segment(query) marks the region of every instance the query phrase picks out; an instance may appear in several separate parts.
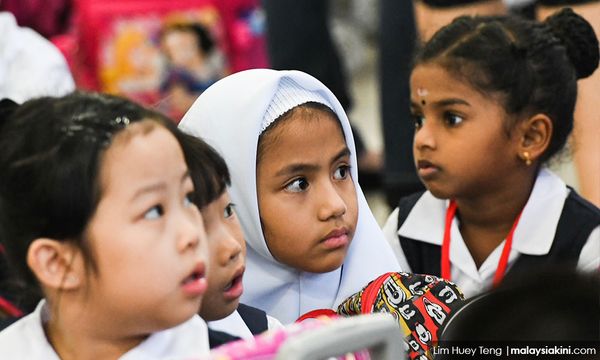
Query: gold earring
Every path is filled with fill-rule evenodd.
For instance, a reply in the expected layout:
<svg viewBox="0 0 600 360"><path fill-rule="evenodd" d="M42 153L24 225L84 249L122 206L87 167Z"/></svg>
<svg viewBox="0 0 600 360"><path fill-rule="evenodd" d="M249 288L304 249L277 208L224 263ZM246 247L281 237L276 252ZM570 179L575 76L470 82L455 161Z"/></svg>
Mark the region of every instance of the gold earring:
<svg viewBox="0 0 600 360"><path fill-rule="evenodd" d="M532 160L531 160L529 152L525 151L523 154L524 161L527 166L530 166L532 164Z"/></svg>

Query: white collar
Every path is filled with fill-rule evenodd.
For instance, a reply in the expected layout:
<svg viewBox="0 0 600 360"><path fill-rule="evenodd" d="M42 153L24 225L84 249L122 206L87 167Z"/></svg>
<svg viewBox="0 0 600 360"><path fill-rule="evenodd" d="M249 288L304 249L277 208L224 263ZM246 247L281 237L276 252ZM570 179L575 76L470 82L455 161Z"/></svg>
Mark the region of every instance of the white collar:
<svg viewBox="0 0 600 360"><path fill-rule="evenodd" d="M520 253L532 255L542 255L547 254L551 247L566 198L570 190L560 178L547 169L542 169L538 175L532 191L524 209L514 234L512 248ZM435 198L428 190L417 202L398 231L398 235L417 240L437 245L442 244L445 221L445 217L448 201ZM455 218L452 225L452 234L459 231Z"/></svg>
<svg viewBox="0 0 600 360"><path fill-rule="evenodd" d="M240 315L236 309L232 314L222 319L208 322L208 327L211 329L227 333L238 337L244 339L248 339L253 338L253 335Z"/></svg>
<svg viewBox="0 0 600 360"><path fill-rule="evenodd" d="M370 210L358 182L356 155L350 124L342 107L331 91L315 78L299 71L279 71L267 69L254 69L236 73L219 81L203 92L183 118L179 126L187 132L202 138L215 148L225 159L231 173L232 184L230 193L240 220L248 247L246 275L244 279L246 289L242 298L243 303L262 309L284 323L290 323L307 311L319 308L331 308L350 295L358 291L370 281L384 272L401 270L391 249ZM263 236L259 215L256 188L256 154L261 125L267 109L282 79L291 79L299 86L313 92L317 92L331 104L342 125L347 145L351 152L351 174L355 184L359 209L359 214L355 234L342 268L323 274L311 274L299 272L276 261L269 251ZM283 219L294 214L282 214Z"/></svg>
<svg viewBox="0 0 600 360"><path fill-rule="evenodd" d="M205 321L196 314L187 321L172 328L156 332L151 335L139 345L120 357L120 360L147 360L154 359L159 360L194 358L200 357L209 353L208 329Z"/></svg>
<svg viewBox="0 0 600 360"><path fill-rule="evenodd" d="M206 324L198 315L194 316L185 322L174 327L154 333L137 346L121 356L119 360L138 360L198 358L209 353L208 333ZM59 360L58 356L48 341L42 325L47 321L46 311L47 307L45 300L41 300L37 306L34 312L19 320L0 333L0 355L9 358L19 358Z"/></svg>

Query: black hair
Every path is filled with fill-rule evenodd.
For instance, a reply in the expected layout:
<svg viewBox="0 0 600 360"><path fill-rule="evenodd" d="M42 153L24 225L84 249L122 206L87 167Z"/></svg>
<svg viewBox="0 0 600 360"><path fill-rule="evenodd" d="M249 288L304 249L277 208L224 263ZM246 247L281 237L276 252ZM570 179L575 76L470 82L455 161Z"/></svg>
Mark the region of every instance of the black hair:
<svg viewBox="0 0 600 360"><path fill-rule="evenodd" d="M199 23L176 23L168 26L161 32L160 37L164 37L168 32L175 31L187 32L196 36L198 48L203 54L209 54L215 48L215 43L210 33L206 27Z"/></svg>
<svg viewBox="0 0 600 360"><path fill-rule="evenodd" d="M546 19L542 24L515 16L478 17L462 16L438 31L421 49L415 61L415 65L433 63L441 66L458 78L469 83L486 95L499 95L503 106L509 115L532 115L542 113L550 117L554 127L550 143L540 160L545 161L562 149L573 127L573 116L577 92L577 80L591 75L598 66L599 58L598 40L591 25L569 8L565 8ZM512 116L513 123L507 123L508 134L518 117Z"/></svg>
<svg viewBox="0 0 600 360"><path fill-rule="evenodd" d="M8 98L4 98L0 100L0 128L1 130L3 124L7 121L8 117L19 107L19 104L12 100Z"/></svg>
<svg viewBox="0 0 600 360"><path fill-rule="evenodd" d="M343 128L337 114L332 109L325 105L320 103L312 101L298 105L285 112L272 122L259 136L257 150L257 163L259 163L266 150L275 140L272 136L273 130L277 128L294 114L295 114L298 109L315 110L324 112L336 119L342 134L344 134Z"/></svg>
<svg viewBox="0 0 600 360"><path fill-rule="evenodd" d="M229 171L225 161L216 150L200 138L182 132L179 139L194 187L193 202L200 210L220 197L231 183L231 179Z"/></svg>
<svg viewBox="0 0 600 360"><path fill-rule="evenodd" d="M545 267L521 276L507 277L497 288L474 298L469 301L448 320L440 338L441 342L483 342L502 341L506 342L527 341L557 342L574 341L597 341L600 337L600 278L598 273L578 273L573 268L555 267Z"/></svg>
<svg viewBox="0 0 600 360"><path fill-rule="evenodd" d="M173 122L163 115L143 107L121 97L95 93L75 92L59 98L44 97L28 101L5 116L0 133L0 215L0 238L4 244L10 265L23 279L28 286L37 287L37 281L26 263L27 250L34 239L44 237L71 243L82 250L87 267L97 270L87 241L84 236L86 228L101 198L99 173L103 154L110 145L111 139L131 123L145 121L165 128L176 136L178 130Z"/></svg>

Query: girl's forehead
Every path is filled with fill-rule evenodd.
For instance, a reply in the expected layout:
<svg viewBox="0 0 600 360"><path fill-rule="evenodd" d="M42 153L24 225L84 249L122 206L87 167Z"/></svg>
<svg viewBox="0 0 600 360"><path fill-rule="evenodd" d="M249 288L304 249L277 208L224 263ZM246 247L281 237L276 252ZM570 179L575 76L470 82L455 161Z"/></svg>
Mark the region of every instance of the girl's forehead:
<svg viewBox="0 0 600 360"><path fill-rule="evenodd" d="M440 96L461 96L459 97L481 96L480 92L465 79L457 76L440 65L428 64L426 65L419 65L415 67L411 75L410 82L411 96L413 99L424 100L431 99Z"/></svg>
<svg viewBox="0 0 600 360"><path fill-rule="evenodd" d="M114 145L124 145L134 137L138 135L144 135L149 133L158 127L159 127L158 123L149 119L144 119L144 120L137 122L132 123L128 125L122 130L115 134L112 142L110 148Z"/></svg>
<svg viewBox="0 0 600 360"><path fill-rule="evenodd" d="M443 86L447 84L447 82L459 82L460 80L451 74L447 69L440 65L436 64L422 64L416 66L413 70L410 77L411 85L417 85L415 88L422 88L418 85L433 85Z"/></svg>
<svg viewBox="0 0 600 360"><path fill-rule="evenodd" d="M265 133L265 137L271 137L274 143L280 142L287 135L293 135L298 138L313 137L315 132L319 127L314 127L315 124L321 122L329 122L336 125L335 127L339 130L343 138L344 133L343 128L341 123L335 114L321 109L313 108L309 108L300 106L295 108L290 112L289 116L284 119L278 120L273 124L274 126L272 130L273 136L269 136L269 133Z"/></svg>
<svg viewBox="0 0 600 360"><path fill-rule="evenodd" d="M294 159L301 158L316 151L322 153L323 149L332 143L338 143L341 145L346 145L346 141L341 125L338 120L329 114L324 112L308 116L301 114L288 118L266 138L267 147L266 151L273 156L280 158L285 162L292 154ZM281 154L287 153L293 148L293 153L282 157ZM327 143L314 141L319 138Z"/></svg>
<svg viewBox="0 0 600 360"><path fill-rule="evenodd" d="M138 129L128 129L121 132L122 137L112 144L105 153L102 160L100 173L101 185L104 189L117 187L121 187L129 180L134 181L128 185L143 183L157 179L163 179L168 182L174 180L166 178L174 178L176 182L181 175L186 172L186 166L182 151L174 135L162 126L152 125L148 127L141 125Z"/></svg>

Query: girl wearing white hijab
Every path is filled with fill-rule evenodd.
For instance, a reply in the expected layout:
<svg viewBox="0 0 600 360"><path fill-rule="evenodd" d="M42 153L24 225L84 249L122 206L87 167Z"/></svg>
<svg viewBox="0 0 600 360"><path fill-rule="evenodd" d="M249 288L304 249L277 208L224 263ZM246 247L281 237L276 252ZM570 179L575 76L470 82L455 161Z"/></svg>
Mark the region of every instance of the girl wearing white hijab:
<svg viewBox="0 0 600 360"><path fill-rule="evenodd" d="M264 69L254 69L230 75L213 85L198 98L179 124L185 131L202 138L217 149L227 162L232 176L231 196L241 223L248 246L244 296L242 302L261 309L285 323L290 323L308 311L334 307L378 276L386 272L401 270L369 208L358 182L355 148L349 121L338 100L321 82L309 75L298 71L279 71Z"/></svg>

